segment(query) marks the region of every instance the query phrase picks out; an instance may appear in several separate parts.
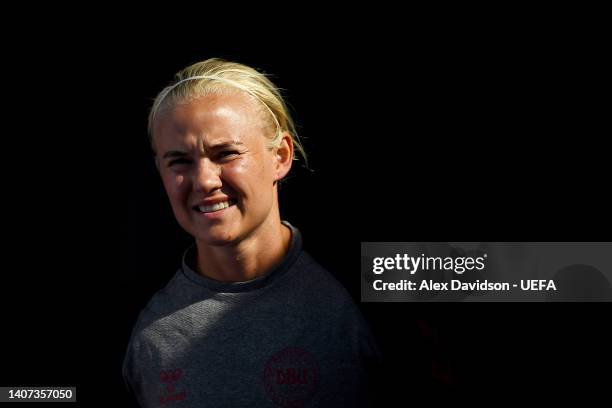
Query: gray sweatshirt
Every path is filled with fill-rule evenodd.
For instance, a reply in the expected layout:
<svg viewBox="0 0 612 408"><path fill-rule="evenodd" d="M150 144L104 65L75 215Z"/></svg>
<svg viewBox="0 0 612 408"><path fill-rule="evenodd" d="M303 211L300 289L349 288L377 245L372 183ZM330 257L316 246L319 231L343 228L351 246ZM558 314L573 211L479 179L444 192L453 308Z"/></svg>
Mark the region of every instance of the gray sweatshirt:
<svg viewBox="0 0 612 408"><path fill-rule="evenodd" d="M143 407L355 407L367 405L370 367L378 367L381 360L380 352L359 310L346 291L333 276L303 251L300 232L284 220L292 232L291 247L281 263L264 275L249 281L234 283L220 283L194 272L195 246L191 246L184 254L182 266L166 286L155 294L140 314L133 330L123 365L123 376L127 386Z"/></svg>

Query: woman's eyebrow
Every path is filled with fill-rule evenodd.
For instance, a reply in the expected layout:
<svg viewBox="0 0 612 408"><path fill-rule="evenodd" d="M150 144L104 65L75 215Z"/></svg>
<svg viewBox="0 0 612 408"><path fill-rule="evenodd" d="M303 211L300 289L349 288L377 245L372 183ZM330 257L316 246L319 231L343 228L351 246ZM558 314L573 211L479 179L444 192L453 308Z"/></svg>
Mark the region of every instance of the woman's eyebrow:
<svg viewBox="0 0 612 408"><path fill-rule="evenodd" d="M243 142L235 140L236 141L224 141L216 144L210 145L209 144L208 149L218 149L230 147L239 145L243 146L244 144Z"/></svg>
<svg viewBox="0 0 612 408"><path fill-rule="evenodd" d="M188 153L183 151L172 150L165 153L164 152L163 159L165 159L175 157L183 157L188 155Z"/></svg>
<svg viewBox="0 0 612 408"><path fill-rule="evenodd" d="M205 150L218 150L234 146L242 146L246 145L243 142L235 140L236 141L225 141L215 144L207 146ZM179 157L184 157L189 155L189 153L184 151L175 150L171 150L164 153L162 157L164 159Z"/></svg>

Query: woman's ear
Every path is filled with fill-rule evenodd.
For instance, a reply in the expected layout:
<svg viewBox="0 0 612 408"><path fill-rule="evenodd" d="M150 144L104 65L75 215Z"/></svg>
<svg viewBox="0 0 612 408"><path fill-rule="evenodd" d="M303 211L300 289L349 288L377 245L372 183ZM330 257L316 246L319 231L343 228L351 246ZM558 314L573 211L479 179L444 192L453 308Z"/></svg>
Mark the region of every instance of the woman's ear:
<svg viewBox="0 0 612 408"><path fill-rule="evenodd" d="M275 150L275 157L274 157L276 169L276 174L275 181L279 181L285 177L289 172L291 168L293 159L293 150L294 150L292 138L288 132L284 132L281 141L279 145Z"/></svg>

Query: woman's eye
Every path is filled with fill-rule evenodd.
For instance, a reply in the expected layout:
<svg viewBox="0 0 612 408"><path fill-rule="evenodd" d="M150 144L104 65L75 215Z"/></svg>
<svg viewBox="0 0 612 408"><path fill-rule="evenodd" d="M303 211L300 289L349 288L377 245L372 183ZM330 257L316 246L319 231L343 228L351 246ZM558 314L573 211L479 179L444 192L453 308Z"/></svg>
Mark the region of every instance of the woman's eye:
<svg viewBox="0 0 612 408"><path fill-rule="evenodd" d="M170 167L178 164L189 164L190 162L190 160L186 159L175 159L177 160L173 160L168 163L168 167L169 165Z"/></svg>
<svg viewBox="0 0 612 408"><path fill-rule="evenodd" d="M225 158L231 156L239 154L239 152L238 151L226 150L228 151L223 151L219 153L219 157L221 158Z"/></svg>

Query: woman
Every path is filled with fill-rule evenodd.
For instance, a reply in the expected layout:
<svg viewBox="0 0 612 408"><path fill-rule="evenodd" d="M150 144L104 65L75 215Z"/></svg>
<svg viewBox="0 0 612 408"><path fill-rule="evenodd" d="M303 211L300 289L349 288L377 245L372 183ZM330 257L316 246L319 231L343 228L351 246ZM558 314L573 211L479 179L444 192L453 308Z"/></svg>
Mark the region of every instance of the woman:
<svg viewBox="0 0 612 408"><path fill-rule="evenodd" d="M342 286L302 249L300 232L287 221L281 221L278 199L278 183L289 173L296 150L305 157L286 107L277 89L264 75L245 65L211 58L177 73L176 81L157 96L149 117L149 131L158 169L177 221L196 241L186 250L182 265L164 289L155 294L136 322L124 362L123 372L126 382L143 407L164 406L180 402L182 407L359 406L366 404L368 372L380 359L378 350L358 309Z"/></svg>

